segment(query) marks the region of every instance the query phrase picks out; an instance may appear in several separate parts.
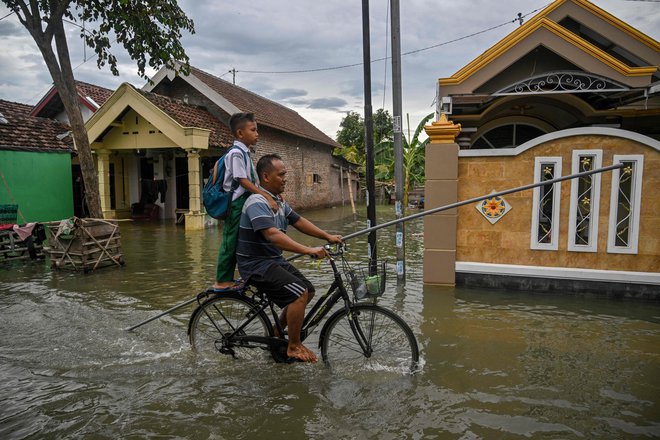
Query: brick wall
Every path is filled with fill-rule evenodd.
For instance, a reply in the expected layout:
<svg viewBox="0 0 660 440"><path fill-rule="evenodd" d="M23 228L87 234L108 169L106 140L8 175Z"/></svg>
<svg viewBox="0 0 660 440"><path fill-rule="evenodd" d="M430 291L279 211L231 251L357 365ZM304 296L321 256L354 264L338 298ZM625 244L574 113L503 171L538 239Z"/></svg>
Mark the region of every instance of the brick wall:
<svg viewBox="0 0 660 440"><path fill-rule="evenodd" d="M264 126L259 125L259 142L256 147L255 162L264 154L275 153L282 157L288 169L287 185L285 195L288 202L296 209L325 207L342 204L342 189L339 166L344 163L341 159L332 156L330 146ZM192 105L202 106L224 123L228 121L229 115L179 77L170 83L162 82L152 91L176 99L185 100ZM345 170L344 168L343 199L349 203L349 195ZM352 182L354 198L357 193L357 181ZM254 111L258 114L258 109L240 109L246 111Z"/></svg>
<svg viewBox="0 0 660 440"><path fill-rule="evenodd" d="M281 156L288 170L285 196L290 204L297 209L333 206L341 203L342 195L339 169L332 165L341 165L341 160L332 156L330 147L305 139L299 138L262 125L259 129L260 138L256 150L255 160L266 154L274 153ZM347 181L344 179L344 198L348 202L348 194ZM356 187L354 182L353 193L356 194Z"/></svg>

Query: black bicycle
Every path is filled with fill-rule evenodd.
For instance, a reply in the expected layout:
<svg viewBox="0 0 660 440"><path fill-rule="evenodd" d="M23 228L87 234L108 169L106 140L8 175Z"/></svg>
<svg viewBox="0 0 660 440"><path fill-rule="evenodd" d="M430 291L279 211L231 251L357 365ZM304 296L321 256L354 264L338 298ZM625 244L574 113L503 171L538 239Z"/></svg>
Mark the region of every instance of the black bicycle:
<svg viewBox="0 0 660 440"><path fill-rule="evenodd" d="M376 298L385 292L385 262L376 266L376 271L350 264L344 257L345 245L334 246L326 245L330 257L328 261L334 274L334 280L326 293L318 298L305 316L301 333L301 340L305 340L321 322L336 304L343 305L328 317L321 330L318 343L323 361L332 368L359 370L364 369L393 371L405 373L413 372L418 368L419 354L417 341L411 329L403 319L390 310L375 304ZM274 304L264 294L253 287L247 286L238 291L222 293L204 292L198 295L198 306L193 312L189 321L188 334L194 350L211 355L221 354L228 358L241 359L270 356L277 362L286 362L287 339L275 337L274 328L281 335L286 335L281 326ZM351 288L353 295L348 294L347 283Z"/></svg>

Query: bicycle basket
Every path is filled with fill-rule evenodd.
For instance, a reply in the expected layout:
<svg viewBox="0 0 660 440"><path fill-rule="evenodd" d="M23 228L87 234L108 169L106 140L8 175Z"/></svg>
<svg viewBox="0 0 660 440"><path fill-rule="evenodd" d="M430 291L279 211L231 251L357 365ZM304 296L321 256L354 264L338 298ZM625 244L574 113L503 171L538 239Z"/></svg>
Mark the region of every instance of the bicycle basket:
<svg viewBox="0 0 660 440"><path fill-rule="evenodd" d="M375 298L380 296L385 292L386 276L385 268L386 266L386 261L381 261L376 263L376 271L374 275L369 275L369 263L357 264L352 266L345 262L344 267L344 273L356 299L361 300L369 298Z"/></svg>

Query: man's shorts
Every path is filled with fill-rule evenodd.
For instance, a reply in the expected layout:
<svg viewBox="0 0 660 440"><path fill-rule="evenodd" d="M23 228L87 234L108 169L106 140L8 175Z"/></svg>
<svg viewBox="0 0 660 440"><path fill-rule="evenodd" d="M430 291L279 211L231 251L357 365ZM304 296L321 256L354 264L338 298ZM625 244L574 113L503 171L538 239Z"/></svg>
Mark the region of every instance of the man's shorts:
<svg viewBox="0 0 660 440"><path fill-rule="evenodd" d="M267 269L263 275L255 274L250 276L248 283L254 286L263 292L276 304L282 308L298 299L304 293L305 289L312 295L315 291L314 287L293 265L286 263L287 265L273 264Z"/></svg>

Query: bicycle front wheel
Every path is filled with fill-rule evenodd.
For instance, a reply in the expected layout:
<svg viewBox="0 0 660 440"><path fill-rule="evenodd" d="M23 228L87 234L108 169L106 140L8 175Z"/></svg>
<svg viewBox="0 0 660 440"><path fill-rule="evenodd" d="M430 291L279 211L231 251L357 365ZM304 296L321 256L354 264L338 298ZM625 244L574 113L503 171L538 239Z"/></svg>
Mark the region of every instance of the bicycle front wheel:
<svg viewBox="0 0 660 440"><path fill-rule="evenodd" d="M328 319L321 332L319 343L323 361L334 369L339 369L357 373L364 370L397 372L404 374L413 372L418 368L419 352L417 342L412 331L405 321L393 312L380 306L369 304L356 304L350 307L350 313L345 309L337 311Z"/></svg>
<svg viewBox="0 0 660 440"><path fill-rule="evenodd" d="M273 336L272 324L265 313L259 311L252 301L238 294L224 294L220 296L213 297L201 304L192 314L189 325L189 338L194 350L203 355L210 356L222 354L229 358L234 358L246 360L258 357L270 356L269 346L262 344L241 340L240 337L248 336ZM239 338L232 337L232 335L239 336Z"/></svg>

